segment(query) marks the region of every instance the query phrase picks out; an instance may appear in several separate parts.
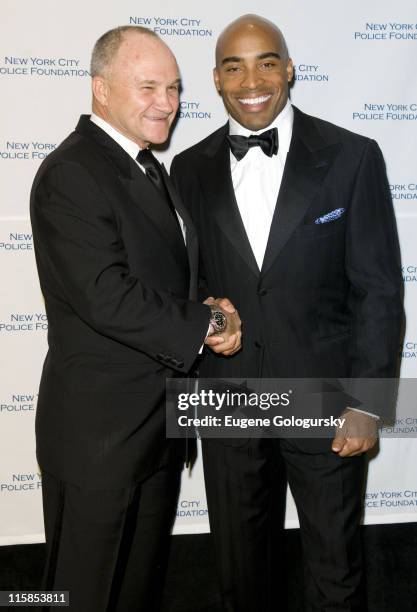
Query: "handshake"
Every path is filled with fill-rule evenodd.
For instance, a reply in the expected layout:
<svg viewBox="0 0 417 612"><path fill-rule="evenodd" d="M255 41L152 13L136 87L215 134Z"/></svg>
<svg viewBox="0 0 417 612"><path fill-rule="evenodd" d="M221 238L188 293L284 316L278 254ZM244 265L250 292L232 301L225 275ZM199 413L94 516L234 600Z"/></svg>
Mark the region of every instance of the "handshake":
<svg viewBox="0 0 417 612"><path fill-rule="evenodd" d="M205 344L214 352L226 356L231 356L241 349L241 321L238 312L231 302L226 298L220 298L216 299L209 297L203 303L212 307L212 310L222 313L223 317L219 315L223 323L219 325L220 329L224 325L224 330L213 329L212 324L210 324L211 333L208 334L205 340Z"/></svg>

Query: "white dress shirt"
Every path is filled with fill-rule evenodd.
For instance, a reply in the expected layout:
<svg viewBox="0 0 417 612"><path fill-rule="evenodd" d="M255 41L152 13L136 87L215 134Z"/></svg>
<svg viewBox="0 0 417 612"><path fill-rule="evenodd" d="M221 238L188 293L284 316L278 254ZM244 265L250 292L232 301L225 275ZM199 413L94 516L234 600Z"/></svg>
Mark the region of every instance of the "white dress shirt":
<svg viewBox="0 0 417 612"><path fill-rule="evenodd" d="M282 178L287 155L291 142L293 123L293 109L289 100L284 108L271 124L260 131L256 132L251 131L241 125L231 117L229 117L230 135L249 136L254 133L258 135L267 130L276 127L278 131L279 147L278 154L268 157L259 146L251 147L242 160L238 161L230 151L230 158L232 181L239 210L250 244L259 268L261 269Z"/></svg>
<svg viewBox="0 0 417 612"><path fill-rule="evenodd" d="M119 132L112 126L102 118L92 113L90 118L92 122L104 131L123 148L134 161L142 171L146 174L144 167L136 161L136 157L141 149L137 144ZM182 233L184 241L186 241L186 229L183 221L177 210L176 211Z"/></svg>

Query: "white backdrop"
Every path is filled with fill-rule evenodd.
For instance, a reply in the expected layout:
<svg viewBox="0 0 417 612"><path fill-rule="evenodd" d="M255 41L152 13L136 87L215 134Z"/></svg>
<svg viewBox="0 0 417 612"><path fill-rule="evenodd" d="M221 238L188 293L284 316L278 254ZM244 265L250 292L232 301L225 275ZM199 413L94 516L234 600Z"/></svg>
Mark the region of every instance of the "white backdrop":
<svg viewBox="0 0 417 612"><path fill-rule="evenodd" d="M168 150L159 156L168 164L175 153L198 141L225 122L224 109L211 81L215 40L223 27L235 17L254 10L253 1L235 0L220 5L183 0L172 2L153 0L151 5L131 0L112 2L3 0L0 30L0 74L1 90L0 167L1 179L0 230L0 544L42 542L41 482L34 454L34 420L40 370L46 350L47 321L37 280L28 210L30 185L40 161L74 128L81 113L90 112L89 58L94 41L105 31L119 24L144 25L156 30L173 49L178 59L184 83L180 118ZM282 4L271 0L257 0L256 12L276 22L283 29L296 67L296 78L291 100L305 111L376 139L385 156L400 233L406 291L407 331L403 351L403 377L417 376L417 252L415 239L417 227L417 81L415 74L417 55L417 8L415 0L371 0L325 1L293 0ZM378 456L370 462L365 515L365 523L417 521L416 439L383 439ZM208 531L208 517L200 462L191 476L184 474L175 532L180 533ZM288 500L287 527L298 525L292 499Z"/></svg>

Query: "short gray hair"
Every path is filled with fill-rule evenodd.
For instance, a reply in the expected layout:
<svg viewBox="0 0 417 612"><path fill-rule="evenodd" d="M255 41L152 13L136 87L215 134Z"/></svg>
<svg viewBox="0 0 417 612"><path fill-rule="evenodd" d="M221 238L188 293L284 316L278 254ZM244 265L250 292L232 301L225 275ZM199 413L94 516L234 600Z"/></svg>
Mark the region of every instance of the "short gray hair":
<svg viewBox="0 0 417 612"><path fill-rule="evenodd" d="M100 75L102 77L118 50L123 40L123 35L127 32L136 32L139 34L148 35L159 39L159 37L154 31L142 26L127 25L117 27L106 32L99 38L95 44L92 52L90 68L90 73L92 77Z"/></svg>

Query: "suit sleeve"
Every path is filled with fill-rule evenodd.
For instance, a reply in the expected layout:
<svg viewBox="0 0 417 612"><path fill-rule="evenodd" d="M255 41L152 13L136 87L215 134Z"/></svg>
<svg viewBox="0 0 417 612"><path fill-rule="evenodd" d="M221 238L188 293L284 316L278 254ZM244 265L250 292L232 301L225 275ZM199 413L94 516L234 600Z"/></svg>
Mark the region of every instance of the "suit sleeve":
<svg viewBox="0 0 417 612"><path fill-rule="evenodd" d="M86 170L78 164L68 162L55 165L47 170L35 187L32 196L32 221L37 243L37 256L39 263L49 271L59 292L81 319L99 333L147 354L167 366L185 372L190 369L206 336L210 312L208 307L199 303L173 297L170 293L152 289L130 273L127 254L117 231L117 223L104 193Z"/></svg>
<svg viewBox="0 0 417 612"><path fill-rule="evenodd" d="M393 402L392 395L395 391L395 384L382 379L393 378L397 374L399 348L403 322L403 308L402 303L403 287L399 244L393 207L382 153L375 141L368 141L358 170L349 211L346 239L346 270L350 283L348 302L352 325L351 348L351 379L378 379L380 381L355 383L364 409L372 413L387 414Z"/></svg>

